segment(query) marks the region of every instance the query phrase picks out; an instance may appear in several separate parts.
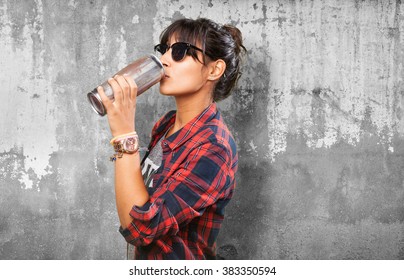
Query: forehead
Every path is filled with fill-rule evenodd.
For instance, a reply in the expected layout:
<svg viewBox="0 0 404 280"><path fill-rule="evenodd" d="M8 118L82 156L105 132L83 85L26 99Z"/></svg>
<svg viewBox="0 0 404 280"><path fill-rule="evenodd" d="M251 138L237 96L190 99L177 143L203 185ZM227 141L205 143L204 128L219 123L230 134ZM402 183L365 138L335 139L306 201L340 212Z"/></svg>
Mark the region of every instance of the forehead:
<svg viewBox="0 0 404 280"><path fill-rule="evenodd" d="M189 43L195 45L202 45L202 38L197 30L196 30L182 26L174 26L171 28L167 29L161 37L160 43L163 43L171 45L172 43L179 42L184 42Z"/></svg>

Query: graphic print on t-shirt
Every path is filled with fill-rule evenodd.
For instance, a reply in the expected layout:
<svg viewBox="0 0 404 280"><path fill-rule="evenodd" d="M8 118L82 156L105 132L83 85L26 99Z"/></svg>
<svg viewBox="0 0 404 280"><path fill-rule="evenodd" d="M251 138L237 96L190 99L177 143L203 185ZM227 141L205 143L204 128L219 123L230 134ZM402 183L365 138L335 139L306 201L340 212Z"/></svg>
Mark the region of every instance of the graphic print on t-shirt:
<svg viewBox="0 0 404 280"><path fill-rule="evenodd" d="M152 187L153 185L153 176L156 172L159 167L160 166L156 165L151 159L150 161L149 157L145 159L145 160L142 167L142 173L143 177L146 187Z"/></svg>

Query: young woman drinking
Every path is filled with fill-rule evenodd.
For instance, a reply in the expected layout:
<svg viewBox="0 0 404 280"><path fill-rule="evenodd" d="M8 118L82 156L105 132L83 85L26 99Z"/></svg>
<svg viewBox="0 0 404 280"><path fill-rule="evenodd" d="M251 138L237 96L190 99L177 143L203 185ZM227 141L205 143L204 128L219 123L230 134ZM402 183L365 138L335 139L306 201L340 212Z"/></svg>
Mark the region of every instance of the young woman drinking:
<svg viewBox="0 0 404 280"><path fill-rule="evenodd" d="M155 49L160 53L166 76L160 81L160 91L162 95L171 96L175 99L176 110L167 113L154 125L148 151L142 161L139 155L135 119L137 88L133 80L125 76L116 76L108 81L114 92L115 99L112 101L106 97L101 87L97 88L106 109L111 132L113 137L111 141L118 155L115 160L115 182L116 204L121 226L120 231L128 243L135 245L135 259L216 259L216 241L224 216L224 210L233 195L238 161L236 144L217 108L216 102L229 96L239 76L240 60L244 50L240 31L235 27L228 25L223 26L207 19L200 18L196 20L188 19L177 20L164 30Z"/></svg>

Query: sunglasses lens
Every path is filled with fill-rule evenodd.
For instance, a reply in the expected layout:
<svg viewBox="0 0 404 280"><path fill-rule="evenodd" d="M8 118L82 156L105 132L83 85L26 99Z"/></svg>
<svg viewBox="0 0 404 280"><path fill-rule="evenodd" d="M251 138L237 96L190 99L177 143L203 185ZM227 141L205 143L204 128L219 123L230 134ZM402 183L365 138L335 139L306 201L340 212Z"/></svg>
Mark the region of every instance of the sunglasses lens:
<svg viewBox="0 0 404 280"><path fill-rule="evenodd" d="M164 54L165 54L168 49L168 46L164 44L159 44L157 45L156 45L154 49L163 55Z"/></svg>
<svg viewBox="0 0 404 280"><path fill-rule="evenodd" d="M171 55L173 60L178 62L184 59L184 58L187 53L193 56L195 58L196 56L193 50L197 50L203 52L202 50L194 46L187 43L182 42L178 42L171 45L173 46L169 46L166 44L159 44L154 47L154 50L162 54L163 56L171 47ZM188 53L188 50L192 50L192 52Z"/></svg>
<svg viewBox="0 0 404 280"><path fill-rule="evenodd" d="M172 57L174 61L180 61L185 57L188 47L186 44L181 43L177 43L173 45L172 46Z"/></svg>

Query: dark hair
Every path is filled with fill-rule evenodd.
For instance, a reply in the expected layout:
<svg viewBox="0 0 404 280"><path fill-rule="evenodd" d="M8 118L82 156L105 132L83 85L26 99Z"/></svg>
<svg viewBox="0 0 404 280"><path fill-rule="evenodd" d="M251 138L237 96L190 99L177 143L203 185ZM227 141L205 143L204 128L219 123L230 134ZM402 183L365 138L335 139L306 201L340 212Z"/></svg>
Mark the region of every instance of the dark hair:
<svg viewBox="0 0 404 280"><path fill-rule="evenodd" d="M237 81L241 74L240 72L241 60L242 55L246 50L242 43L242 35L239 29L231 25L220 25L206 18L200 18L195 20L183 18L175 21L163 31L160 37L160 43L165 44L174 36L177 41L189 43L195 45L200 44L204 54L204 59L201 63L205 64L205 57L212 60L222 59L226 64L226 70L215 86L213 93L213 101L219 101L228 97L231 93L232 88L236 85ZM191 48L188 53L195 59L199 60L196 51Z"/></svg>

